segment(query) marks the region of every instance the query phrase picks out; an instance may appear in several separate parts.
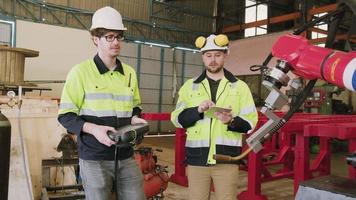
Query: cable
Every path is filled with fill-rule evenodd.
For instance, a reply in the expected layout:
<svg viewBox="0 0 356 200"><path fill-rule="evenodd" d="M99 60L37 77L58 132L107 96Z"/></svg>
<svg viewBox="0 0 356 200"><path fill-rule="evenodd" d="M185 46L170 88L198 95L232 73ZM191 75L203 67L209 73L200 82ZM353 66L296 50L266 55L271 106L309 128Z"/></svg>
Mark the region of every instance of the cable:
<svg viewBox="0 0 356 200"><path fill-rule="evenodd" d="M116 144L115 147L115 153L114 157L115 155L114 163L115 161L114 166L115 164L114 171L114 190L116 194L116 200L119 200L119 196L117 188L117 184L118 176L117 172L118 164L118 156L120 152L120 148L119 145Z"/></svg>
<svg viewBox="0 0 356 200"><path fill-rule="evenodd" d="M22 127L21 122L21 108L22 100L19 99L18 112L18 117L17 115L18 122L18 126L20 138L20 141L22 153L22 159L24 166L24 171L25 173L28 190L28 194L31 200L33 200L33 193L31 185L31 181L29 173L29 169L26 163L26 159L24 143L24 139L21 127ZM19 91L20 93L20 90Z"/></svg>

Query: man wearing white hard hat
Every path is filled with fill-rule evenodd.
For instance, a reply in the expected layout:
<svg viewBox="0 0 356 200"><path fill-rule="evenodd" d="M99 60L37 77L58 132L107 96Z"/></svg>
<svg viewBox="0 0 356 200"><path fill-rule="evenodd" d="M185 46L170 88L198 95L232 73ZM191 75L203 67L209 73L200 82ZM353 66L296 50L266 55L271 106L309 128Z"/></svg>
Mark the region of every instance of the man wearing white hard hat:
<svg viewBox="0 0 356 200"><path fill-rule="evenodd" d="M176 127L185 128L187 134L186 145L186 158L189 189L189 199L194 200L208 200L210 196L211 183L214 182L215 196L217 200L231 200L236 199L238 183L238 173L239 169L237 164L225 164L217 163L213 156L215 154L234 156L241 154L242 140L243 135L251 132L257 122L258 118L257 113L251 93L246 83L238 79L230 72L224 68L224 62L228 52L228 39L226 35L219 35L211 35L206 38L201 36L196 39L196 46L200 49L205 67L204 72L197 77L186 81L180 89L178 101L175 109L171 115L171 120Z"/></svg>
<svg viewBox="0 0 356 200"><path fill-rule="evenodd" d="M141 200L145 199L142 174L133 158L133 149L130 145L115 150L115 142L108 137L107 132L129 124L148 123L140 117L141 111L141 103L135 70L130 66L120 61L117 57L120 53L125 30L120 13L111 7L104 7L99 9L94 13L90 30L93 42L97 49L97 53L94 57L84 61L73 67L69 72L63 89L60 106L58 120L69 132L77 134L80 172L87 200L108 200L112 195L112 189L116 191L117 197L121 200ZM114 160L118 160L115 166Z"/></svg>

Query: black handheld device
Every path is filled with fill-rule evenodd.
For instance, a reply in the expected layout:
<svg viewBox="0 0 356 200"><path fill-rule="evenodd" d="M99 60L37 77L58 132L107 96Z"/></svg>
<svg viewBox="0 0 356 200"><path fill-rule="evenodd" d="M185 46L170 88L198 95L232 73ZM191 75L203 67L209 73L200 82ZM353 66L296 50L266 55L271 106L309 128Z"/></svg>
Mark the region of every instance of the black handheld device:
<svg viewBox="0 0 356 200"><path fill-rule="evenodd" d="M145 123L128 125L118 128L115 132L111 131L108 131L108 135L110 139L114 141L118 144L136 145L141 143L143 139L145 134L149 132L149 125Z"/></svg>

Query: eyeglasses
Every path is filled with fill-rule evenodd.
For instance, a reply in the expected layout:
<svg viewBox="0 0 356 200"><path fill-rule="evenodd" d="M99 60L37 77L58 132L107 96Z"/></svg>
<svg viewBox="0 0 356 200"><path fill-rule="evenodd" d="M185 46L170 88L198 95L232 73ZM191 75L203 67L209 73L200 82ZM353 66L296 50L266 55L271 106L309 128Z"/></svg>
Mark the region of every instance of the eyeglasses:
<svg viewBox="0 0 356 200"><path fill-rule="evenodd" d="M116 39L118 41L123 41L124 40L124 36L119 34L119 35L114 36L116 35L107 35L102 37L106 37L105 38L107 42L112 42Z"/></svg>

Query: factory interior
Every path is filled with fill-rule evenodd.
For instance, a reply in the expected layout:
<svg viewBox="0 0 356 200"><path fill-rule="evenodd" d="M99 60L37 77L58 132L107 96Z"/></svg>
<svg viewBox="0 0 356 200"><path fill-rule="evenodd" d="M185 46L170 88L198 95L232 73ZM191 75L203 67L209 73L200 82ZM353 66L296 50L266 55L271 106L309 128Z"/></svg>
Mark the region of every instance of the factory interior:
<svg viewBox="0 0 356 200"><path fill-rule="evenodd" d="M0 200L34 200L107 199L89 196L94 192L82 175L88 172L82 169L82 161L91 161L90 152L89 141L115 152L115 163L122 149L133 149L130 159L134 160L142 177L144 198L152 200L176 200L201 199L192 197L197 174L188 173L194 167L213 169L217 166L232 166L238 170L238 178L233 180L234 199L245 200L325 200L356 200L356 0L63 0L0 0ZM117 61L114 68L109 68L103 58L103 49L107 43L119 45L119 53L110 57ZM128 109L129 116L124 117L117 105L113 111L116 125L109 127L104 120L113 117L105 115L108 101L108 97L122 109ZM209 182L207 200L232 199L221 195L219 184L213 176ZM211 52L224 57L221 70L213 73L205 61L211 59ZM115 78L109 76L108 70L117 77L128 77L124 71L131 70L127 89L112 84ZM88 58L101 72L89 75L86 71L80 75L79 68ZM110 199L131 200L119 196L116 174L110 186ZM107 128L101 138L109 139L110 145L105 145L88 125ZM95 14L99 19L100 9L108 9L100 14L105 17L110 11L114 13L109 20L95 21ZM215 79L209 79L214 74L223 73L213 94ZM68 102L75 99L84 103L71 108ZM192 160L206 158L205 164L195 166ZM245 131L236 131L236 124L250 127ZM102 29L115 35L94 35ZM223 154L219 150L221 146L234 152ZM102 79L95 80L95 76L105 77L108 83L100 83ZM199 158L190 155L196 149L200 150ZM112 21L121 28L107 28ZM226 79L231 87L220 88ZM103 159L92 159L96 161L108 161L107 156L102 155ZM183 124L194 117L199 117L188 125ZM234 172L225 170L225 179ZM205 108L205 101L216 103ZM85 91L93 86L96 93ZM131 119L123 126L124 118ZM102 91L118 91L109 94ZM203 126L207 120L211 125ZM133 96L117 95L126 93ZM104 66L104 73L99 69ZM208 82L208 89L203 85ZM96 113L89 106L95 107Z"/></svg>

